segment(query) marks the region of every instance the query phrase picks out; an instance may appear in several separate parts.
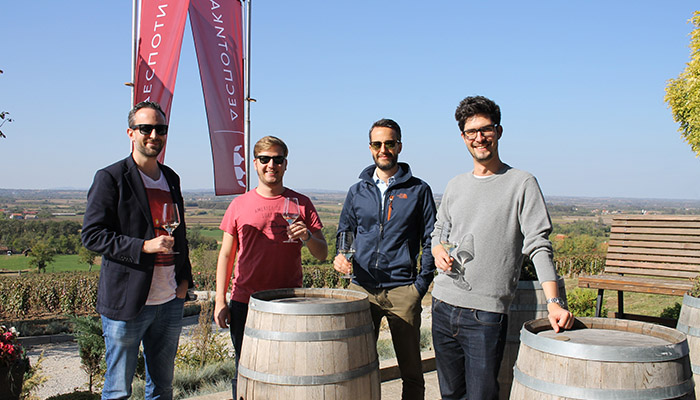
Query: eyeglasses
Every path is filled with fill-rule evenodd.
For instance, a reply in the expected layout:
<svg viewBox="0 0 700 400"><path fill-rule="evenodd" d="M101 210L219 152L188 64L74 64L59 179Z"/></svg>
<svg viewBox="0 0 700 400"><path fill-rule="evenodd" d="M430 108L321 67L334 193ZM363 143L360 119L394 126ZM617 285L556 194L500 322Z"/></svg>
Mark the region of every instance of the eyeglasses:
<svg viewBox="0 0 700 400"><path fill-rule="evenodd" d="M373 141L369 143L371 148L374 150L380 150L383 144L386 148L390 150L395 148L396 145L401 143L400 141L396 140L389 140L384 142L378 141Z"/></svg>
<svg viewBox="0 0 700 400"><path fill-rule="evenodd" d="M477 129L469 129L462 132L468 140L475 140L479 131L484 138L489 138L494 136L499 125L497 124L490 124L492 125L487 125Z"/></svg>
<svg viewBox="0 0 700 400"><path fill-rule="evenodd" d="M268 164L270 160L273 160L274 164L279 165L283 164L286 158L286 157L281 155L277 156L270 156L260 155L255 157L260 163L264 165Z"/></svg>
<svg viewBox="0 0 700 400"><path fill-rule="evenodd" d="M149 124L141 124L130 127L133 130L139 130L142 135L150 135L155 128L157 135L162 136L167 135L168 131L168 125L162 124L155 125Z"/></svg>

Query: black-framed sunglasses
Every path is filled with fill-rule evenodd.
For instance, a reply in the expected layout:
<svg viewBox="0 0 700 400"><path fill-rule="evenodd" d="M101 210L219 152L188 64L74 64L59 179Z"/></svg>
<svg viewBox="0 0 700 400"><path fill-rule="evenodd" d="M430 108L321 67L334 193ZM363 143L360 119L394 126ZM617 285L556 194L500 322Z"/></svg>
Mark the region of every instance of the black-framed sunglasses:
<svg viewBox="0 0 700 400"><path fill-rule="evenodd" d="M279 165L283 164L286 158L286 157L281 155L279 156L272 156L261 155L254 157L259 160L258 161L264 165L268 164L271 159L275 164Z"/></svg>
<svg viewBox="0 0 700 400"><path fill-rule="evenodd" d="M162 124L155 125L149 124L139 124L131 127L132 130L138 130L141 134L146 136L150 135L155 128L157 135L162 136L167 135L168 131L168 125Z"/></svg>
<svg viewBox="0 0 700 400"><path fill-rule="evenodd" d="M373 141L369 143L370 147L374 150L378 150L382 148L382 143L386 148L390 150L395 148L397 144L400 144L401 142L397 140L389 140L384 142L378 141Z"/></svg>
<svg viewBox="0 0 700 400"><path fill-rule="evenodd" d="M490 124L477 129L472 129L464 130L463 133L468 140L475 140L479 131L483 137L488 138L493 137L495 134L499 125L500 124Z"/></svg>

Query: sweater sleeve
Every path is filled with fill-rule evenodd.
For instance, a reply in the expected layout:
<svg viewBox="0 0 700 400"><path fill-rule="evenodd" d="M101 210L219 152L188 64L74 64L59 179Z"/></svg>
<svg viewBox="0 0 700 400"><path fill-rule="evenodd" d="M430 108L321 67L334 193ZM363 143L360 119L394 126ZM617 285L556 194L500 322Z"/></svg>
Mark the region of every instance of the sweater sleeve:
<svg viewBox="0 0 700 400"><path fill-rule="evenodd" d="M520 223L523 236L523 254L529 256L534 265L540 282L552 281L557 279L557 275L553 260L553 252L551 243L548 238L552 231L552 224L547 210L545 201L535 177L533 176L524 181L520 209Z"/></svg>

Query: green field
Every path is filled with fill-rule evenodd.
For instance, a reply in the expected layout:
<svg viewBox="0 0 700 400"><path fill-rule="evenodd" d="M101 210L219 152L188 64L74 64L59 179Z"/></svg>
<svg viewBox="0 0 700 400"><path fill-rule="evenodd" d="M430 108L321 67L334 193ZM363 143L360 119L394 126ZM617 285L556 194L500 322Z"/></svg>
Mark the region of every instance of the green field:
<svg viewBox="0 0 700 400"><path fill-rule="evenodd" d="M48 265L45 272L81 271L87 271L90 267L84 263L80 263L77 255L58 255L54 257L54 262ZM10 256L4 255L0 256L0 271L23 271L28 270L35 273L37 269L28 265L31 258L20 254ZM99 270L100 267L99 258L93 267L93 271Z"/></svg>

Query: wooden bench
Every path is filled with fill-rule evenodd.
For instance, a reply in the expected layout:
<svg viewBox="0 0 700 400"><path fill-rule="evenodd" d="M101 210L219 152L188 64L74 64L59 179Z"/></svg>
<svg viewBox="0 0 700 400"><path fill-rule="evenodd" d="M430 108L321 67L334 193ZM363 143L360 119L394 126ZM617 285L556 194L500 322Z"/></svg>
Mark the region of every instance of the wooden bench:
<svg viewBox="0 0 700 400"><path fill-rule="evenodd" d="M604 271L601 275L579 276L578 287L597 289L596 316L600 316L604 290L618 290L618 311L615 316L621 318L634 319L672 324L659 318L624 313L623 292L651 293L682 296L693 287L692 279L700 275L700 216L647 215L614 216L608 247Z"/></svg>

